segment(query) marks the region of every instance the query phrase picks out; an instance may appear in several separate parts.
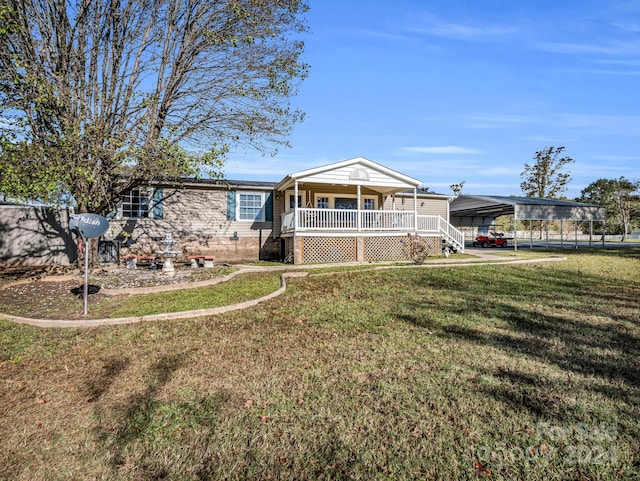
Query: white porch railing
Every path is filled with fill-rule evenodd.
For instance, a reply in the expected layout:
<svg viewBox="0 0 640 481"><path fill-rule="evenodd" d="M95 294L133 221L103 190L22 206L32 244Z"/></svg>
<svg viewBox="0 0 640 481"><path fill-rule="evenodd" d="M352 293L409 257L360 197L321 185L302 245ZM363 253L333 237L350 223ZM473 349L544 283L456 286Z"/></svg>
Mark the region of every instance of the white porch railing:
<svg viewBox="0 0 640 481"><path fill-rule="evenodd" d="M383 231L423 232L436 233L441 231L450 232L450 225L441 217L437 215L418 215L416 225L413 211L356 210L300 208L298 212L298 221L297 230L342 231L340 230ZM294 211L290 211L282 215L282 232L296 230Z"/></svg>
<svg viewBox="0 0 640 481"><path fill-rule="evenodd" d="M361 230L366 231L415 231L414 214L412 211L379 211L367 210L365 211L360 211L361 217Z"/></svg>
<svg viewBox="0 0 640 481"><path fill-rule="evenodd" d="M441 236L448 240L460 249L464 249L464 234L453 227L444 219L437 215L417 215L417 224L414 211L319 209L311 208L298 208L298 222L296 228L294 211L282 214L282 232L303 231L342 232L346 231L365 232L403 232Z"/></svg>

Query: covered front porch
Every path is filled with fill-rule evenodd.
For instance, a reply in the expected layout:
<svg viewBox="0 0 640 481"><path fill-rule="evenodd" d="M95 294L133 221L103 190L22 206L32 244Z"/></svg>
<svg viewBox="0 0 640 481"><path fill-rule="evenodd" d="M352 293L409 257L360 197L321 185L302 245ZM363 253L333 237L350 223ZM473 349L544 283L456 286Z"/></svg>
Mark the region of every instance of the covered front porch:
<svg viewBox="0 0 640 481"><path fill-rule="evenodd" d="M452 227L448 222L448 196L419 192L421 182L363 158L357 158L289 175L275 187L276 202L280 201L280 236L283 240L285 254L295 263L392 260L407 259L406 243L409 234L430 239L434 255L441 253L443 241L460 252L465 248L463 234Z"/></svg>

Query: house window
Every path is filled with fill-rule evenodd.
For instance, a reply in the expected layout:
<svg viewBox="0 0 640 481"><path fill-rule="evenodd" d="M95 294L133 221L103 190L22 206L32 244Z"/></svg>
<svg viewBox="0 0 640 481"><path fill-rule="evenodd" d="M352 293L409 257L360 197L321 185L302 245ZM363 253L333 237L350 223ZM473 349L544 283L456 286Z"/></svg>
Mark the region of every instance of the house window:
<svg viewBox="0 0 640 481"><path fill-rule="evenodd" d="M238 193L238 220L258 221L262 221L264 217L263 207L264 203L264 193Z"/></svg>
<svg viewBox="0 0 640 481"><path fill-rule="evenodd" d="M229 190L227 193L227 220L232 221L252 221L269 222L273 221L273 192L240 192Z"/></svg>
<svg viewBox="0 0 640 481"><path fill-rule="evenodd" d="M317 209L331 209L354 210L358 208L357 196L338 195L326 193L319 193L315 195L315 204ZM377 196L369 195L361 196L361 209L366 210L375 210L378 203Z"/></svg>
<svg viewBox="0 0 640 481"><path fill-rule="evenodd" d="M163 190L160 186L152 189L150 188L143 189L139 188L135 188L125 195L119 205L118 211L113 213L116 218L139 219L146 218L161 219L164 217L163 208L163 201L164 199Z"/></svg>
<svg viewBox="0 0 640 481"><path fill-rule="evenodd" d="M294 210L295 204L295 200L296 196L294 190L287 190L284 194L285 204L283 207L285 208L285 212L288 212ZM297 207L300 208L309 207L313 207L313 205L307 205L306 200L305 191L299 191L297 197Z"/></svg>
<svg viewBox="0 0 640 481"><path fill-rule="evenodd" d="M294 208L294 195L289 195L289 210L293 210ZM298 195L297 202L297 207L300 208L302 207L302 196L300 195Z"/></svg>
<svg viewBox="0 0 640 481"><path fill-rule="evenodd" d="M137 188L131 190L128 194L124 196L121 209L122 217L134 219L145 218L150 217L150 211L151 192Z"/></svg>

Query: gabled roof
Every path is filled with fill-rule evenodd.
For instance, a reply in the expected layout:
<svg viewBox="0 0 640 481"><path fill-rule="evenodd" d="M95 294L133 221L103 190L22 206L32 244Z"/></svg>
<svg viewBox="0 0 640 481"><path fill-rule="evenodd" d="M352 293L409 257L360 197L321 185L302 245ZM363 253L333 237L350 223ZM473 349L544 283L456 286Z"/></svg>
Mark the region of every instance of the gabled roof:
<svg viewBox="0 0 640 481"><path fill-rule="evenodd" d="M380 192L395 192L418 187L423 183L419 180L405 175L363 157L354 158L294 173L287 175L274 189L279 190L284 190L293 186L295 182L302 183L356 185L364 186Z"/></svg>

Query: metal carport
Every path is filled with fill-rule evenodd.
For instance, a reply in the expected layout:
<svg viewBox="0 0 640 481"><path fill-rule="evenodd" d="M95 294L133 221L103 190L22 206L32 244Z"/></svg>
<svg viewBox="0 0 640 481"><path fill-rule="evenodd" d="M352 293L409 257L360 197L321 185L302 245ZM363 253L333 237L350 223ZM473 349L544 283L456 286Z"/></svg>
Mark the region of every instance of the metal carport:
<svg viewBox="0 0 640 481"><path fill-rule="evenodd" d="M450 207L450 223L457 227L473 227L494 223L496 218L503 215L514 215L515 250L517 247L517 221L530 221L530 227L532 221L565 221L590 222L590 244L593 231L593 221L604 222L605 218L604 208L597 205L552 199L510 196L460 195L452 200Z"/></svg>

